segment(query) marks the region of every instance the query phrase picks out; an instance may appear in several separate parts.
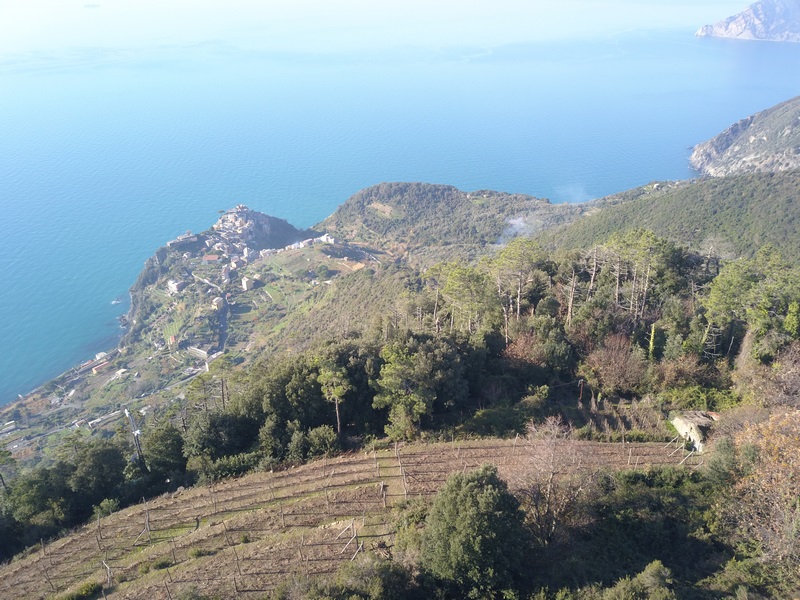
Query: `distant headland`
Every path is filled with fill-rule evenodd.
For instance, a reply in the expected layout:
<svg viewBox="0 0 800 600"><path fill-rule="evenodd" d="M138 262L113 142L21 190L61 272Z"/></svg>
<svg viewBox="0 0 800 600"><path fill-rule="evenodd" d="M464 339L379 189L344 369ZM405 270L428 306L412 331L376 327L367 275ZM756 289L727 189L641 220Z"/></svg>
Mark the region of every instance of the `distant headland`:
<svg viewBox="0 0 800 600"><path fill-rule="evenodd" d="M800 42L800 2L796 0L760 0L739 13L714 24L703 26L695 35L703 37L715 37L750 40L757 40L787 42Z"/></svg>

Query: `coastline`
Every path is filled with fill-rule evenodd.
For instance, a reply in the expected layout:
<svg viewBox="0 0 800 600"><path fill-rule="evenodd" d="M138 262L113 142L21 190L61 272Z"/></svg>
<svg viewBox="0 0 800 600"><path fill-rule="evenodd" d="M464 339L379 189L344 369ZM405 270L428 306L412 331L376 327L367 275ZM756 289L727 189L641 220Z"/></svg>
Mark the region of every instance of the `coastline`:
<svg viewBox="0 0 800 600"><path fill-rule="evenodd" d="M0 400L0 411L13 410L14 406L25 402L31 399L35 395L43 393L48 385L64 378L70 374L80 371L82 365L92 362L92 358L78 363L74 363L68 368L54 376L48 377L42 381L35 387L27 392L17 394L17 398L10 398L5 401ZM110 355L120 350L120 343L124 336L127 329L127 325L131 316L132 306L129 290L128 310L124 313L115 317L120 330L114 337L116 341L113 346L100 345L100 341L108 339L107 335L102 340L98 339L98 349L95 353L95 357L99 354L103 354Z"/></svg>
<svg viewBox="0 0 800 600"><path fill-rule="evenodd" d="M275 105L286 102L286 112L254 112L247 103L240 112L231 109L265 91L247 76L250 68L220 76L214 68L192 71L185 82L197 86L197 112L185 111L182 102L139 105L107 93L116 84L128 86L131 72L104 72L102 79L87 71L79 110L62 128L74 148L53 167L47 130L23 119L12 122L0 153L10 158L5 164L24 166L15 177L3 178L2 194L8 228L6 263L0 273L9 284L1 303L8 316L1 333L13 356L0 364L5 384L0 400L5 405L31 393L111 343L113 306L94 306L114 299L134 281L142 263L162 241L187 228L200 229L217 209L240 200L299 224L330 214L339 200L370 184L385 180L446 182L465 190L511 190L559 201L610 194L655 180L682 179L688 175L684 149L752 112L796 94L797 47L755 45L747 62L740 58L747 48L728 43L694 43L693 31L652 36L622 36L610 43L577 44L566 57L564 45L546 44L494 53L504 68L486 70L486 59L461 64L421 123L409 110L390 123L381 121L381 83L387 82L384 65L343 73L341 93L325 106L339 116L321 129L316 121L294 116L316 114L321 96L295 97L283 71L274 74ZM441 89L441 62L430 68L400 62L390 74L399 105L415 106L418 89ZM97 127L116 102L140 128L120 131L125 141L149 140L153 145L119 144ZM22 73L14 81L11 107L49 95L50 75L39 75L33 83ZM199 114L207 118L208 131L225 131L218 141L237 140L220 161L196 120ZM645 48L653 60L644 80L630 90L620 84L631 72L642 78L636 56ZM755 63L766 67L721 83L711 75ZM293 79L316 90L317 70L300 66L290 72ZM164 91L162 79L142 73L142 90L155 95ZM591 73L577 66L584 55L594 59L614 50L614 61L593 63ZM494 111L496 90L508 86L517 92L502 100L503 111ZM163 133L165 122L188 133L174 142ZM24 207L48 206L47 219L36 219ZM592 103L577 102L589 84L597 90ZM343 150L342 141L357 135L364 143ZM535 82L517 76L533 69L543 75ZM570 59L551 72L551 56ZM112 152L98 152L93 142L104 142ZM487 124L478 131L465 127L478 120ZM44 93L26 97L34 82ZM674 73L679 73L681 87L673 91ZM647 102L641 102L641 89L647 89ZM275 132L266 143L263 131ZM220 86L234 77L235 86ZM538 94L543 85L553 93ZM110 176L124 171L124 180Z"/></svg>

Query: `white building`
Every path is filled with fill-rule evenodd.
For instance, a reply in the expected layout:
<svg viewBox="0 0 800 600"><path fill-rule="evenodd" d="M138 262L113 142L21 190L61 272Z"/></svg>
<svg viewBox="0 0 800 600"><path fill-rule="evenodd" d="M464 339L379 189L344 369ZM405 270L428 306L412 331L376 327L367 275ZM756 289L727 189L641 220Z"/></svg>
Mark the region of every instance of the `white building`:
<svg viewBox="0 0 800 600"><path fill-rule="evenodd" d="M184 281L170 279L167 283L167 286L170 294L178 294L181 290L185 288L186 284Z"/></svg>

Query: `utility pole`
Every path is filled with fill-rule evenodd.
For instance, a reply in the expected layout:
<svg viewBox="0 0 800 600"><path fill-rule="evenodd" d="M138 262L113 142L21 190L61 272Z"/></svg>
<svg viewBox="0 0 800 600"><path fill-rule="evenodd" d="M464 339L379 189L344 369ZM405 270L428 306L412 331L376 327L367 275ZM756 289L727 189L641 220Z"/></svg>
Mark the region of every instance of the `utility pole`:
<svg viewBox="0 0 800 600"><path fill-rule="evenodd" d="M123 410L125 415L128 418L130 423L136 451L137 455L137 460L143 471L147 472L147 469L139 438L142 432L137 428L135 420L133 416L127 408Z"/></svg>

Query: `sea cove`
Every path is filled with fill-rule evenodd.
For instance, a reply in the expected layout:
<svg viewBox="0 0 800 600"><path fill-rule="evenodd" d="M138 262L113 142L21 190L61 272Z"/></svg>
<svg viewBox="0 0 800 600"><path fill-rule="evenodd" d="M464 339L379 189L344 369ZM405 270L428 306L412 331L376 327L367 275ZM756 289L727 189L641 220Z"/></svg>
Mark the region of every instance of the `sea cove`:
<svg viewBox="0 0 800 600"><path fill-rule="evenodd" d="M188 229L198 231L212 225L219 211L241 202L305 228L323 219L351 194L376 182L405 180L447 183L468 190L489 188L550 198L554 202L587 200L655 180L689 178L688 148L745 116L800 93L800 46L694 38L692 27L667 31L635 32L576 40L482 45L478 39L432 48L383 48L375 51L345 50L333 55L246 48L223 40L145 50L10 57L0 59L0 203L5 227L0 242L0 337L7 348L0 356L0 402L10 401L63 370L113 345L119 330L116 319L128 306L111 302L126 295L144 261L159 246Z"/></svg>

